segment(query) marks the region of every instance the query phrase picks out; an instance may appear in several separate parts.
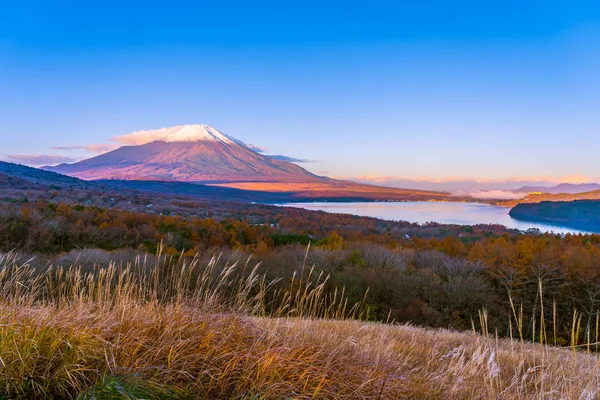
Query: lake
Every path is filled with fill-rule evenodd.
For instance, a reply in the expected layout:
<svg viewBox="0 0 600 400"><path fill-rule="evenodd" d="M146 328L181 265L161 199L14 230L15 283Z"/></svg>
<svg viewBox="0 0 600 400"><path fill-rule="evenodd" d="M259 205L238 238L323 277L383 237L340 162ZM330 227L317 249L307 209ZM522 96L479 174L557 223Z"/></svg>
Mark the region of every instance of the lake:
<svg viewBox="0 0 600 400"><path fill-rule="evenodd" d="M333 213L341 213L378 218L387 220L415 222L421 224L428 222L436 222L442 224L474 225L479 224L497 224L524 231L531 228L537 228L544 232L567 233L591 233L583 231L552 225L516 220L509 215L509 208L480 203L442 202L349 202L345 203L323 202L315 202L313 203L291 203L279 205L313 210L318 210Z"/></svg>

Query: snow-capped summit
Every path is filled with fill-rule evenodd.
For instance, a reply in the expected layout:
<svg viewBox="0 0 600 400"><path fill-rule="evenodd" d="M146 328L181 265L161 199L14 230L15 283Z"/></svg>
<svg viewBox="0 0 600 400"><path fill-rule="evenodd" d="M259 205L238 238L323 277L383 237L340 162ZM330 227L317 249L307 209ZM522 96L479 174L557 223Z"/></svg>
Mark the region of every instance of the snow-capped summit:
<svg viewBox="0 0 600 400"><path fill-rule="evenodd" d="M214 141L229 144L237 143L238 141L226 135L220 131L207 125L201 124L190 124L188 125L182 125L154 130L143 130L120 136L115 139L121 143L129 145L137 145L149 143L154 141L177 142L189 142L206 140L207 141Z"/></svg>
<svg viewBox="0 0 600 400"><path fill-rule="evenodd" d="M166 138L167 142L189 141L204 140L215 140L230 144L234 143L231 139L221 132L207 125L185 125L172 128L167 128L167 130L171 131Z"/></svg>

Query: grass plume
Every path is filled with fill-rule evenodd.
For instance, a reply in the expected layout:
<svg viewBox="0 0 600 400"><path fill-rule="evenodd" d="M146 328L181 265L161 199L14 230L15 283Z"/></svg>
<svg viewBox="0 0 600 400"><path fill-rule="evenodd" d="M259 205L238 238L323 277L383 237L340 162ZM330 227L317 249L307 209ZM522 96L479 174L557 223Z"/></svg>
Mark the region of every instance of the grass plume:
<svg viewBox="0 0 600 400"><path fill-rule="evenodd" d="M153 265L144 256L129 264L111 264L85 271L81 266L51 267L38 272L13 253L0 255L0 393L8 398L37 399L236 399L243 398L266 399L295 398L344 399L462 399L595 398L599 395L598 357L589 352L574 351L489 336L486 311L480 312L480 322L485 328L484 335L360 321L363 304L347 305L343 290L325 291L328 279L309 265L287 282L268 280L252 262L230 264L216 256L206 265L200 265L198 258L177 260L161 255ZM582 317L574 315L574 338L580 334ZM523 323L516 306L512 305L517 328ZM538 324L541 341L547 341L544 322Z"/></svg>

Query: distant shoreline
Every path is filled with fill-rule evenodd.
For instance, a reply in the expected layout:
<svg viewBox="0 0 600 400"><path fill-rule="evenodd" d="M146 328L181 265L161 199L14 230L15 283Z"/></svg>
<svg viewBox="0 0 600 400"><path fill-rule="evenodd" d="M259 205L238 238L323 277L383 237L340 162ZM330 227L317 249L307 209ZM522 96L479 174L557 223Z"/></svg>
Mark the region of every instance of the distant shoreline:
<svg viewBox="0 0 600 400"><path fill-rule="evenodd" d="M447 225L475 226L480 225L499 225L511 230L526 232L531 229L537 229L542 232L564 234L583 234L600 232L587 226L575 226L556 220L528 220L520 218L513 218L507 208L498 205L482 202L456 201L352 201L311 201L299 202L287 202L271 203L267 205L273 206L299 208L336 214L345 214L394 221L404 221L421 225L432 223ZM430 211L426 205L431 203L442 204L448 204L450 208L433 206ZM397 208L392 204L408 204L412 204ZM381 208L376 206L369 208L371 204L380 204ZM391 208L385 208L388 203ZM479 210L477 206L482 206Z"/></svg>
<svg viewBox="0 0 600 400"><path fill-rule="evenodd" d="M409 199L389 200L383 200L367 198L295 198L284 202L274 201L261 202L261 204L270 205L277 205L279 206L287 204L312 203L406 203L410 202L417 203L458 203L481 204L491 205L506 208L511 208L501 204L496 204L497 200L490 201L482 200L475 201L465 200L439 200L435 199L427 200L413 200Z"/></svg>
<svg viewBox="0 0 600 400"><path fill-rule="evenodd" d="M546 201L538 203L523 203L519 204L510 210L509 215L515 219L528 222L543 223L563 226L592 233L600 233L600 201L592 200L575 200L577 201L554 202Z"/></svg>

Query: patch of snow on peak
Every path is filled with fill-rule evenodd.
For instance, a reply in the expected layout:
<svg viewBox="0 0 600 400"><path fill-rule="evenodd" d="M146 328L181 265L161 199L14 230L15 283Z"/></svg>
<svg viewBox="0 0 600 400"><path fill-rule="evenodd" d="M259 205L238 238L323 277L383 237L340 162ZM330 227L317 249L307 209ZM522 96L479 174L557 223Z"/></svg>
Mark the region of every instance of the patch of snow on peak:
<svg viewBox="0 0 600 400"><path fill-rule="evenodd" d="M205 140L215 141L228 144L238 143L240 142L209 126L197 124L199 125L183 125L153 130L146 130L138 131L128 134L114 137L112 140L123 145L141 145L155 141L178 142L187 142Z"/></svg>
<svg viewBox="0 0 600 400"><path fill-rule="evenodd" d="M207 125L185 125L166 129L171 131L165 137L165 141L170 142L183 142L203 140L208 140L221 142L229 144L235 143L231 139L221 132Z"/></svg>

